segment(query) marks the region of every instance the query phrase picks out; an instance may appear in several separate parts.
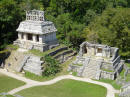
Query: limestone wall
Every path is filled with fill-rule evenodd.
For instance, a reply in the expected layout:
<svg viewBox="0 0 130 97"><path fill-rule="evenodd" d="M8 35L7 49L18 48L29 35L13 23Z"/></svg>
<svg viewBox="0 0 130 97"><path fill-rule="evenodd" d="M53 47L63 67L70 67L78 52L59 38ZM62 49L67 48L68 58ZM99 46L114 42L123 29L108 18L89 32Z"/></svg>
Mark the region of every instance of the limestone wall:
<svg viewBox="0 0 130 97"><path fill-rule="evenodd" d="M73 65L71 63L68 69L68 71L70 71L80 73L83 67L84 66Z"/></svg>
<svg viewBox="0 0 130 97"><path fill-rule="evenodd" d="M116 74L117 73L113 72L101 71L100 78L109 79L114 80L116 78Z"/></svg>
<svg viewBox="0 0 130 97"><path fill-rule="evenodd" d="M36 56L30 56L30 57L27 61L24 67L23 66L23 70L28 71L37 75L42 75L43 69L43 65L42 67L43 61L40 60L40 57Z"/></svg>

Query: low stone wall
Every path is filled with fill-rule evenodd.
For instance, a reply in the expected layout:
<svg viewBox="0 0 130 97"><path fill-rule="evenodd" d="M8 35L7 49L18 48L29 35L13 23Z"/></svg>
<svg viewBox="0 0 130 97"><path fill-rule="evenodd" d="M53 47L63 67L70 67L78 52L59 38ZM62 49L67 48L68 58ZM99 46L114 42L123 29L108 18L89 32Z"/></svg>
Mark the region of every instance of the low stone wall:
<svg viewBox="0 0 130 97"><path fill-rule="evenodd" d="M101 68L103 68L109 70L115 70L113 68L113 64L105 62L102 62Z"/></svg>
<svg viewBox="0 0 130 97"><path fill-rule="evenodd" d="M70 50L65 52L64 52L54 57L56 59L57 59L62 56L69 54L73 52L74 51Z"/></svg>
<svg viewBox="0 0 130 97"><path fill-rule="evenodd" d="M114 80L116 77L116 73L115 72L111 72L103 71L101 70L100 78L109 79Z"/></svg>
<svg viewBox="0 0 130 97"><path fill-rule="evenodd" d="M59 60L60 63L62 63L68 60L69 59L70 59L77 54L75 53L77 52L73 52L67 53L69 52L64 52L64 55L63 53L58 55L58 57L53 57L58 60ZM72 54L68 56L67 55L67 54Z"/></svg>
<svg viewBox="0 0 130 97"><path fill-rule="evenodd" d="M33 49L37 49L43 52L44 51L48 50L49 48L49 46L45 44L41 44L35 43L35 44L32 42L23 41L15 40L17 41L13 41L15 42L12 44L17 45L21 48L24 48L29 50Z"/></svg>
<svg viewBox="0 0 130 97"><path fill-rule="evenodd" d="M64 47L60 48L48 54L49 56L53 56L59 52L65 50L69 49L67 48L69 47Z"/></svg>

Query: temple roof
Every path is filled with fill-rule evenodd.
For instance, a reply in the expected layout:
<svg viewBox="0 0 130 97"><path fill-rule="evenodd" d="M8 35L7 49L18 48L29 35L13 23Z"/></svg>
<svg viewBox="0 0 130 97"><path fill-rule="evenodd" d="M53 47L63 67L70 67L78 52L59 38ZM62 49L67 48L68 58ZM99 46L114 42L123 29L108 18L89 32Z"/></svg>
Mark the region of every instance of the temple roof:
<svg viewBox="0 0 130 97"><path fill-rule="evenodd" d="M47 21L33 21L28 20L21 22L17 30L16 31L25 33L40 34L45 34L50 33L58 31L57 30L54 25L53 22Z"/></svg>
<svg viewBox="0 0 130 97"><path fill-rule="evenodd" d="M45 34L50 33L58 31L57 30L54 25L53 22L49 21L45 21L44 16L44 11L34 10L30 10L32 11L27 11L26 14L26 20L19 23L21 24L19 26L17 30L16 28L16 31L24 33L40 34Z"/></svg>

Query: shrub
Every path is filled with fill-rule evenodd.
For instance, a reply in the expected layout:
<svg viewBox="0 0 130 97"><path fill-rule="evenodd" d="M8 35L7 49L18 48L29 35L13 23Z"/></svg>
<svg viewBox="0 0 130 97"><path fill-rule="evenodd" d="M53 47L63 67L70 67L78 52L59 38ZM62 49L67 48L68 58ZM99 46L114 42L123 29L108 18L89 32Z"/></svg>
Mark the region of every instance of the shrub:
<svg viewBox="0 0 130 97"><path fill-rule="evenodd" d="M58 61L52 58L51 56L45 55L45 57L43 59L45 63L45 65L43 75L47 76L54 75L59 72L61 71L61 67Z"/></svg>

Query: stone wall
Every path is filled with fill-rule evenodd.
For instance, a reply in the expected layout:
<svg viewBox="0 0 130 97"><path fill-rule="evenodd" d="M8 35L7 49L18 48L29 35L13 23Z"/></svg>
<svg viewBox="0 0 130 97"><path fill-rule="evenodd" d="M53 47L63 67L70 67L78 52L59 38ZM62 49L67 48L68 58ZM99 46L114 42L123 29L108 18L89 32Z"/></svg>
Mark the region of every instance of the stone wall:
<svg viewBox="0 0 130 97"><path fill-rule="evenodd" d="M68 71L77 72L78 76L81 71L82 73L83 66L74 65L70 64L68 70Z"/></svg>
<svg viewBox="0 0 130 97"><path fill-rule="evenodd" d="M115 72L111 72L103 71L101 69L100 78L101 78L114 80L116 77L116 73Z"/></svg>
<svg viewBox="0 0 130 97"><path fill-rule="evenodd" d="M40 60L41 58L37 56L30 56L30 57L27 61L24 67L23 66L23 70L28 71L37 75L42 75L43 69L43 65L42 67L43 61Z"/></svg>
<svg viewBox="0 0 130 97"><path fill-rule="evenodd" d="M60 48L48 54L49 56L53 56L59 52L65 50L69 49L67 48L69 47L64 47Z"/></svg>
<svg viewBox="0 0 130 97"><path fill-rule="evenodd" d="M33 49L37 49L43 52L44 51L48 50L49 48L49 46L45 44L36 43L29 41L24 41L16 40L15 42L14 40L14 45L18 45L21 49L22 48L30 50Z"/></svg>
<svg viewBox="0 0 130 97"><path fill-rule="evenodd" d="M119 56L112 62L104 62L103 60L102 64L101 68L102 68L114 71L120 62L120 56Z"/></svg>

